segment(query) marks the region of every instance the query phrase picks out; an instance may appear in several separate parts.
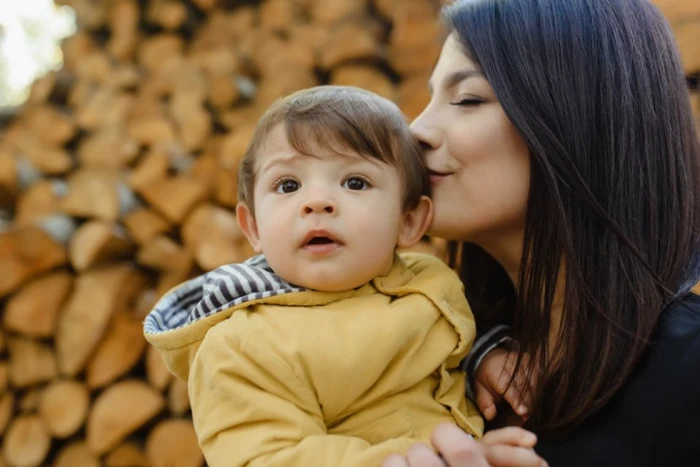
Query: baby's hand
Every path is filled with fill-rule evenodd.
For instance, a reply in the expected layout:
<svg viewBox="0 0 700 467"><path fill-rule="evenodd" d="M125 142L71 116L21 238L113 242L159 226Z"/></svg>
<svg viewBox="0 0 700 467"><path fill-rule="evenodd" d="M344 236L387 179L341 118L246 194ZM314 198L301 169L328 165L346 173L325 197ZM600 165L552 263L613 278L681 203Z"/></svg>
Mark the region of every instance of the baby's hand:
<svg viewBox="0 0 700 467"><path fill-rule="evenodd" d="M515 370L515 364L517 357L517 352L509 352L503 349L497 348L488 353L484 358L477 370L474 383L474 392L479 409L487 420L493 420L497 413L497 405L502 399L506 400L516 414L524 420L528 418L531 401L533 382L527 380L526 371L529 360L524 356L518 373L509 387L508 385Z"/></svg>

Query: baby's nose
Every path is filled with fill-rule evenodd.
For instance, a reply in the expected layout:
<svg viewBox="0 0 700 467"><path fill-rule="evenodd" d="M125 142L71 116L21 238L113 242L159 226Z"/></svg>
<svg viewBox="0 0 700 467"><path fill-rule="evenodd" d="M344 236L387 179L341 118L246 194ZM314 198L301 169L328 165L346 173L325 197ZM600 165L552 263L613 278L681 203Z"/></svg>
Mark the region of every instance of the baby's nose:
<svg viewBox="0 0 700 467"><path fill-rule="evenodd" d="M336 205L330 199L323 197L315 197L312 199L310 199L305 202L302 208L302 214L323 213L333 214L336 213L337 209Z"/></svg>

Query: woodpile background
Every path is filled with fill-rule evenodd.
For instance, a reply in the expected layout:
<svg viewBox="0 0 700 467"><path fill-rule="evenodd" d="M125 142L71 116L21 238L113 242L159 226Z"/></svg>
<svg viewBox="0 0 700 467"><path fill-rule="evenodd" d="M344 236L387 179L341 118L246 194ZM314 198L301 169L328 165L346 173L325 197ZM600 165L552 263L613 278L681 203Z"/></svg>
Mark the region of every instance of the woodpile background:
<svg viewBox="0 0 700 467"><path fill-rule="evenodd" d="M65 67L34 82L29 101L0 133L0 466L116 466L192 467L204 465L190 421L186 383L172 378L142 337L142 318L162 293L183 280L226 263L244 260L251 253L230 209L236 203L236 171L257 118L274 99L291 91L323 83L353 84L394 99L410 119L427 103L427 79L440 47L437 17L438 0L59 0L75 9L79 31L63 44ZM658 0L673 25L683 52L696 113L700 116L700 1Z"/></svg>

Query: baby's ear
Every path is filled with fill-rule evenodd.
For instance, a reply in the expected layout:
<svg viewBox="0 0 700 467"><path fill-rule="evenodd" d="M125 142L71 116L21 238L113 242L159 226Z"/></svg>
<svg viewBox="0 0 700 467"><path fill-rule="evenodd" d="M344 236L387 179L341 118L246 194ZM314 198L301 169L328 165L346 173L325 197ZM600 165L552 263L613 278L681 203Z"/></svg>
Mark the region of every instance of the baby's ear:
<svg viewBox="0 0 700 467"><path fill-rule="evenodd" d="M255 219L249 208L245 202L239 202L236 206L236 216L237 222L241 230L244 234L255 251L257 253L261 253L260 239Z"/></svg>
<svg viewBox="0 0 700 467"><path fill-rule="evenodd" d="M422 196L416 208L405 213L403 219L402 224L397 243L397 246L404 248L412 246L419 242L431 224L433 216L433 207L431 199L426 196Z"/></svg>

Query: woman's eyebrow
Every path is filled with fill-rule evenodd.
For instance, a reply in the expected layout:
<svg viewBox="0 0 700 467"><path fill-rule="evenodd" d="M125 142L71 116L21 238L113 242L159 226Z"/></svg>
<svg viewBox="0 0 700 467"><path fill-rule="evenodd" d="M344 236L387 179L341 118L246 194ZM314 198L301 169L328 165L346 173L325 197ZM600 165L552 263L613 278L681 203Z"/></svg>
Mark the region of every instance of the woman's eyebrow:
<svg viewBox="0 0 700 467"><path fill-rule="evenodd" d="M443 81L443 85L444 89L449 89L455 86L461 82L467 79L474 77L479 77L484 78L484 75L482 71L477 69L468 69L456 71L448 75ZM429 90L432 95L433 92L433 85L429 81Z"/></svg>

